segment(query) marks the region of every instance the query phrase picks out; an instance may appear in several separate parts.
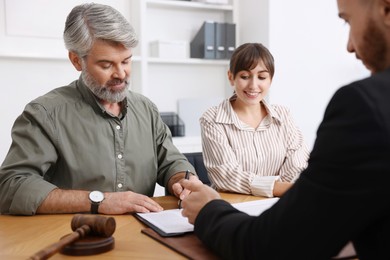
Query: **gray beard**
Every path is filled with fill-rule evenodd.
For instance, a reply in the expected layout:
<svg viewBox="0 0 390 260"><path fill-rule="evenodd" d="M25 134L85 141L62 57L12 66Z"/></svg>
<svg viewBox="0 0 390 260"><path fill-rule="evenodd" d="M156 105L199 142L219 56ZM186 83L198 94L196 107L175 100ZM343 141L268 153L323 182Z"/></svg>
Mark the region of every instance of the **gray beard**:
<svg viewBox="0 0 390 260"><path fill-rule="evenodd" d="M96 81L86 70L83 70L81 74L82 79L86 85L96 97L100 99L106 101L110 103L117 103L121 102L126 98L128 90L129 90L129 85L128 80L125 80L125 87L123 90L114 92L110 90L109 84L101 86Z"/></svg>

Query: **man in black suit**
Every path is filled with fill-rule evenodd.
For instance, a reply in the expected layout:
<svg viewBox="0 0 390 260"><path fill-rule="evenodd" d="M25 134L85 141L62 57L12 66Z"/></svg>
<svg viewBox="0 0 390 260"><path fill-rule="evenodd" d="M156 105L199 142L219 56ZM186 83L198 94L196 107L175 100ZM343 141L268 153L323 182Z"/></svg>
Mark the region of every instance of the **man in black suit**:
<svg viewBox="0 0 390 260"><path fill-rule="evenodd" d="M329 103L322 122L319 127L313 150L310 156L308 167L301 175L293 187L272 207L257 217L252 217L238 211L220 198L216 191L199 183L184 182L183 186L193 192L182 200L183 213L195 227L195 234L212 250L225 259L328 259L336 255L348 241L352 241L359 259L390 259L390 190L388 186L390 182L390 0L337 0L340 18L344 19L350 26L350 31L347 49L356 55L372 73L371 77L355 82L339 89Z"/></svg>

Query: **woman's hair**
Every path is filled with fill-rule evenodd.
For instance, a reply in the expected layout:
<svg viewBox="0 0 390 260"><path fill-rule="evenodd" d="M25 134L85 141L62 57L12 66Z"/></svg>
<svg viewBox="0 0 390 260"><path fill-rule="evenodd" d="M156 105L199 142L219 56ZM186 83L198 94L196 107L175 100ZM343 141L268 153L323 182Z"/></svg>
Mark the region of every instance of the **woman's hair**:
<svg viewBox="0 0 390 260"><path fill-rule="evenodd" d="M273 78L275 70L274 65L274 59L272 55L266 47L259 43L245 43L237 48L233 53L230 61L230 65L229 69L234 78L237 74L237 73L244 70L249 71L256 67L258 65L259 61L263 62L270 75L271 79Z"/></svg>
<svg viewBox="0 0 390 260"><path fill-rule="evenodd" d="M81 57L85 57L91 49L95 40L101 40L114 43L112 44L121 44L127 48L133 48L138 44L138 40L133 28L120 12L109 6L100 4L90 3L75 6L67 17L63 36L66 48L70 51L74 52Z"/></svg>

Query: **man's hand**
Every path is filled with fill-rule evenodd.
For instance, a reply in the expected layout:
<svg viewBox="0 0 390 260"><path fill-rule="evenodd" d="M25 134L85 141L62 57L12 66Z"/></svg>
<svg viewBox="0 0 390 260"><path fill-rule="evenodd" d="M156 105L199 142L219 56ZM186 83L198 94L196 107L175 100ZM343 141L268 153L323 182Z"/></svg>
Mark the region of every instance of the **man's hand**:
<svg viewBox="0 0 390 260"><path fill-rule="evenodd" d="M181 200L185 197L191 192L187 190L182 186L182 184L185 179L185 172L181 172L183 173L178 173L171 177L168 183L168 186L171 187L170 192L173 195L181 199ZM189 181L192 182L197 182L202 183L198 178L198 177L192 174L190 174Z"/></svg>
<svg viewBox="0 0 390 260"><path fill-rule="evenodd" d="M163 208L159 204L147 196L129 191L124 192L115 192L105 193L105 198L99 207L99 213L106 214L123 214L131 212L138 212L142 213L163 211Z"/></svg>
<svg viewBox="0 0 390 260"><path fill-rule="evenodd" d="M191 193L184 197L181 203L183 209L181 214L188 219L191 224L194 224L196 218L199 212L206 204L212 200L216 199L220 199L220 196L217 191L199 181L195 181L183 180L183 182L181 183L185 190L187 190Z"/></svg>

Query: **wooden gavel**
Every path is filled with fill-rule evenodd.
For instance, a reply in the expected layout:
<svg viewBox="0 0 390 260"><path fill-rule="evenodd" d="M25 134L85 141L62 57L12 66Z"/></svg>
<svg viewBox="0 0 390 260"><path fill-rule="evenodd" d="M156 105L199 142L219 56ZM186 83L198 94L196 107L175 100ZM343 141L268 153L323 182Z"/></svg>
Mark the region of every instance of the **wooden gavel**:
<svg viewBox="0 0 390 260"><path fill-rule="evenodd" d="M74 242L79 239L89 235L105 237L110 237L114 232L116 227L116 223L114 217L107 217L96 215L90 215L76 214L73 218L71 222L71 227L74 232L64 237L54 244L50 245L36 253L28 259L34 260L38 260L47 259L62 249L66 246Z"/></svg>

